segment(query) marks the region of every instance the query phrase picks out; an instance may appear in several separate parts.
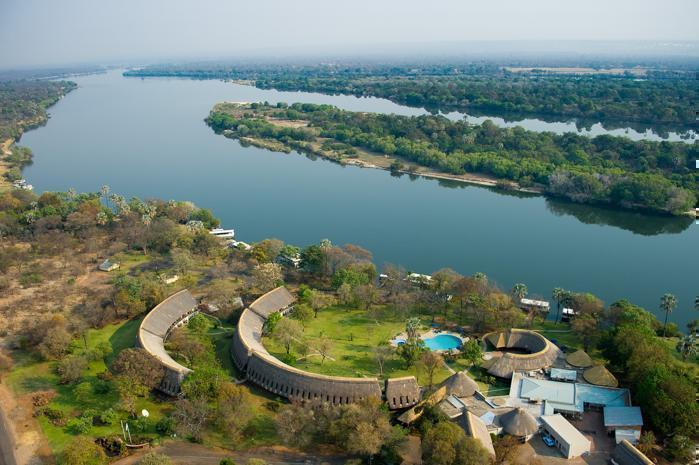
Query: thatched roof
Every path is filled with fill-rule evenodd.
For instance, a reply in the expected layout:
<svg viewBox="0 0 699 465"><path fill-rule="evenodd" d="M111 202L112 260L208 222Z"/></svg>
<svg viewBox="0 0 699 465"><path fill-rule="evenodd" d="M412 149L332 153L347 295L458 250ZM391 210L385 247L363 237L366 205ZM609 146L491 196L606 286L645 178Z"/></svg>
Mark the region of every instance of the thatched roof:
<svg viewBox="0 0 699 465"><path fill-rule="evenodd" d="M509 434L515 436L528 436L536 433L539 428L537 421L528 411L522 408L516 408L511 411L504 414L500 417L500 423L503 427L504 431Z"/></svg>
<svg viewBox="0 0 699 465"><path fill-rule="evenodd" d="M446 396L446 389L443 385L426 398L410 409L402 413L397 419L401 424L410 424L422 416L425 405L432 406L439 404Z"/></svg>
<svg viewBox="0 0 699 465"><path fill-rule="evenodd" d="M578 367L585 368L593 366L593 362L591 358L586 352L581 349L566 356L567 363L573 366Z"/></svg>
<svg viewBox="0 0 699 465"><path fill-rule="evenodd" d="M483 447L487 450L492 457L495 457L495 452L491 437L486 425L481 419L467 410L461 417L461 425L467 435L472 437L479 441Z"/></svg>
<svg viewBox="0 0 699 465"><path fill-rule="evenodd" d="M446 387L446 391L448 395L453 395L457 397L471 397L479 390L479 386L472 378L467 375L465 371L461 371L456 373L448 378L443 382L442 386Z"/></svg>
<svg viewBox="0 0 699 465"><path fill-rule="evenodd" d="M601 386L614 387L618 387L618 382L614 375L609 372L604 365L599 365L586 369L583 374L583 378L589 383Z"/></svg>
<svg viewBox="0 0 699 465"><path fill-rule="evenodd" d="M518 354L507 352L500 357L493 357L486 365L488 372L495 376L503 378L511 378L514 371L530 371L537 370L551 366L559 356L562 356L562 351L554 344L537 332L519 329L513 329L484 335L484 338L495 347L501 349L519 349L531 352L526 354Z"/></svg>
<svg viewBox="0 0 699 465"><path fill-rule="evenodd" d="M387 379L385 385L385 395L390 409L398 409L410 407L417 404L420 399L420 389L415 376L408 376L406 377Z"/></svg>

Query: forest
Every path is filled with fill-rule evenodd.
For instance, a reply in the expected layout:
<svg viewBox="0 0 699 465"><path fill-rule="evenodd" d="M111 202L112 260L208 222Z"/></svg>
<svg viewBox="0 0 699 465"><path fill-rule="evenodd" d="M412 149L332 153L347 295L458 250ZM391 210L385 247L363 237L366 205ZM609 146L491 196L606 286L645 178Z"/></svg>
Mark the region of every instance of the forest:
<svg viewBox="0 0 699 465"><path fill-rule="evenodd" d="M45 124L47 117L46 109L57 102L61 97L77 87L75 83L68 81L0 81L0 140L11 138L16 139L28 128Z"/></svg>
<svg viewBox="0 0 699 465"><path fill-rule="evenodd" d="M623 127L631 123L638 123L653 128L660 126L682 132L693 127L695 106L699 93L699 83L689 73L649 70L642 80L628 74L614 76L590 75L586 76L568 75L522 74L511 72L493 63L477 63L467 65L449 64L380 66L367 64L287 67L267 65L213 66L192 66L141 69L125 72L126 76L178 76L202 79L220 79L251 80L259 88L379 97L409 106L422 107L435 112L461 111L476 114L489 114L512 118L536 117L543 118L573 118L594 123L601 121L610 127Z"/></svg>
<svg viewBox="0 0 699 465"><path fill-rule="evenodd" d="M664 142L634 141L621 137L601 136L590 138L573 134L556 135L552 133L528 131L520 127L499 128L489 120L479 125L472 125L464 121L451 121L445 117L430 115L412 117L344 111L328 105L300 104L271 106L264 104L236 105L217 105L206 121L216 131L232 137L244 137L279 141L295 149L302 149L313 141L345 144L348 157L355 156L350 148L355 147L395 157L395 171L402 171L401 159L452 174L480 173L515 182L522 186L541 186L546 193L581 203L604 204L623 208L678 215L686 212L695 206L699 180L693 169L693 161L699 157L697 145ZM298 120L307 122L307 127L288 127L272 124L280 120Z"/></svg>

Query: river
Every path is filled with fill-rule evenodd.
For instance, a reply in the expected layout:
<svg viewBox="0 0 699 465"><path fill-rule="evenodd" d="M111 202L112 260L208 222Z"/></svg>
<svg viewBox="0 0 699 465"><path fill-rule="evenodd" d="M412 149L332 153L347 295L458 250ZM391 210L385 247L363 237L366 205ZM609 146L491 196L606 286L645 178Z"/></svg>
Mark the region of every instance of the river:
<svg viewBox="0 0 699 465"><path fill-rule="evenodd" d="M516 282L526 283L532 296L550 297L552 287L592 292L608 303L624 297L662 316L657 308L663 293L670 292L677 296L680 304L670 317L684 328L686 322L699 316L693 309L694 297L699 294L699 227L687 218L663 218L549 200L539 196L518 195L470 185L404 176L395 177L384 171L342 166L323 160L313 160L295 153L281 154L241 145L216 134L202 122L214 104L221 101L271 101L326 103L350 110L419 114L425 110L401 106L382 99L265 90L223 82L167 78L124 78L119 70L102 74L73 78L80 86L50 109L51 118L46 126L26 133L20 142L34 151L34 162L24 173L37 191L75 189L79 191L96 191L105 183L121 195L189 200L213 210L226 227L234 227L240 240L255 241L272 236L303 247L327 237L337 244L354 243L371 250L378 265L389 262L425 274L447 266L467 275L481 270L507 290Z"/></svg>

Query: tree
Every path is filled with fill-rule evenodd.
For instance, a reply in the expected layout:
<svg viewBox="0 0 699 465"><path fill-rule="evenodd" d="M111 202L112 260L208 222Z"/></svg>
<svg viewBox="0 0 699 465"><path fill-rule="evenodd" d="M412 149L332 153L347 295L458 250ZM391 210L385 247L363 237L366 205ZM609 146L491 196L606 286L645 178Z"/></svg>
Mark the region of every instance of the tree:
<svg viewBox="0 0 699 465"><path fill-rule="evenodd" d="M381 401L375 397L368 397L356 403L343 405L339 409L340 414L338 419L332 422L330 426L330 436L335 438L335 442L347 452L361 455L367 457L371 457L377 454L392 435L392 430L387 412L381 408Z"/></svg>
<svg viewBox="0 0 699 465"><path fill-rule="evenodd" d="M261 291L266 292L271 290L278 286L282 281L283 277L281 265L274 263L263 263L255 267L252 272L252 277L253 285Z"/></svg>
<svg viewBox="0 0 699 465"><path fill-rule="evenodd" d="M475 339L471 338L463 344L460 350L461 352L461 357L468 361L472 365L479 363L482 359L483 356L481 344Z"/></svg>
<svg viewBox="0 0 699 465"><path fill-rule="evenodd" d="M598 321L593 314L584 313L579 315L572 321L571 326L572 330L582 337L585 352L588 351L593 342L598 335Z"/></svg>
<svg viewBox="0 0 699 465"><path fill-rule="evenodd" d="M690 460L695 457L695 446L694 441L688 437L683 435L678 434L671 437L667 442L666 449L677 463L690 463Z"/></svg>
<svg viewBox="0 0 699 465"><path fill-rule="evenodd" d="M171 459L166 455L153 452L150 452L144 456L138 463L140 465L172 465Z"/></svg>
<svg viewBox="0 0 699 465"><path fill-rule="evenodd" d="M216 415L217 423L227 436L231 437L235 441L239 440L244 429L253 416L251 405L251 401L247 392L242 387L230 382L224 382L221 386L218 394Z"/></svg>
<svg viewBox="0 0 699 465"><path fill-rule="evenodd" d="M331 340L326 337L322 337L316 345L316 349L321 357L321 365L323 365L325 359L329 357L330 353L333 348L333 344Z"/></svg>
<svg viewBox="0 0 699 465"><path fill-rule="evenodd" d="M378 297L378 292L373 284L363 284L355 287L353 293L355 302L359 305L366 310L373 305L376 301Z"/></svg>
<svg viewBox="0 0 699 465"><path fill-rule="evenodd" d="M308 297L308 302L313 310L314 314L314 318L317 318L318 312L322 309L336 305L337 301L334 296L315 290L310 293Z"/></svg>
<svg viewBox="0 0 699 465"><path fill-rule="evenodd" d="M275 328L279 321L281 321L282 317L281 313L278 311L274 311L276 312L271 313L263 325L263 335L269 335L273 333Z"/></svg>
<svg viewBox="0 0 699 465"><path fill-rule="evenodd" d="M307 304L303 303L298 303L300 304L295 305L291 315L293 318L301 322L304 327L314 318L314 312L312 308Z"/></svg>
<svg viewBox="0 0 699 465"><path fill-rule="evenodd" d="M556 302L557 306L557 312L555 322L558 323L560 319L560 315L561 305L565 305L572 299L572 295L570 292L558 287L553 289L552 294L553 298Z"/></svg>
<svg viewBox="0 0 699 465"><path fill-rule="evenodd" d="M192 400L186 399L179 399L175 404L175 409L173 416L176 421L178 433L184 436L188 436L197 441L201 441L201 432L209 419L211 414L211 409L205 397Z"/></svg>
<svg viewBox="0 0 699 465"><path fill-rule="evenodd" d="M143 349L137 348L129 348L121 351L116 357L111 367L112 371L117 374L131 379L137 383L152 389L159 386L165 374L165 369L156 359Z"/></svg>
<svg viewBox="0 0 699 465"><path fill-rule="evenodd" d="M84 356L72 355L65 358L58 363L57 370L61 384L73 384L78 382L82 378L82 373L87 367L87 361Z"/></svg>
<svg viewBox="0 0 699 465"><path fill-rule="evenodd" d="M676 350L680 353L682 357L685 361L692 357L696 356L699 351L699 349L695 335L689 335L684 337L679 340L676 346Z"/></svg>
<svg viewBox="0 0 699 465"><path fill-rule="evenodd" d="M439 421L425 433L422 445L422 454L424 465L486 465L490 463L490 458L486 450L474 438L467 438L463 430L454 423L447 421Z"/></svg>
<svg viewBox="0 0 699 465"><path fill-rule="evenodd" d="M511 291L512 296L519 302L527 295L528 291L528 289L526 285L522 283L516 283L513 287Z"/></svg>
<svg viewBox="0 0 699 465"><path fill-rule="evenodd" d="M379 376L383 378L384 372L384 363L394 355L395 351L390 345L386 344L380 344L372 349L373 357L376 362L379 369Z"/></svg>
<svg viewBox="0 0 699 465"><path fill-rule="evenodd" d="M291 347L294 342L298 341L302 338L303 329L298 321L287 318L283 318L278 322L272 335L275 340L284 346L287 355L291 354Z"/></svg>
<svg viewBox="0 0 699 465"><path fill-rule="evenodd" d="M428 390L431 391L433 387L434 375L437 369L443 365L444 361L442 356L438 353L430 350L425 350L422 354L420 358L420 365L424 368L428 378Z"/></svg>
<svg viewBox="0 0 699 465"><path fill-rule="evenodd" d="M447 268L436 271L436 272L432 274L431 287L443 306L444 313L446 314L449 300L454 288L454 285L461 276L453 270L448 268Z"/></svg>
<svg viewBox="0 0 699 465"><path fill-rule="evenodd" d="M669 314L672 312L677 305L677 300L675 296L669 293L665 293L661 298L660 308L665 312L665 316L663 333L663 337L666 337L667 322Z"/></svg>
<svg viewBox="0 0 699 465"><path fill-rule="evenodd" d="M176 271L181 274L185 274L194 266L195 262L191 254L188 250L184 249L177 248L171 250L170 254L173 265Z"/></svg>
<svg viewBox="0 0 699 465"><path fill-rule="evenodd" d="M421 326L421 322L419 317L410 317L406 322L406 327L405 329L409 340L410 339L418 339L418 332Z"/></svg>
<svg viewBox="0 0 699 465"><path fill-rule="evenodd" d="M38 346L39 353L46 359L58 359L62 357L67 353L72 337L63 326L59 326L48 330L44 338Z"/></svg>
<svg viewBox="0 0 699 465"><path fill-rule="evenodd" d="M641 452L650 457L654 454L656 438L653 432L649 430L642 433L639 439L638 444L638 448Z"/></svg>
<svg viewBox="0 0 699 465"><path fill-rule="evenodd" d="M343 305L347 306L351 305L354 301L354 296L352 286L348 283L342 283L337 290L339 302Z"/></svg>
<svg viewBox="0 0 699 465"><path fill-rule="evenodd" d="M62 459L63 463L73 465L102 465L107 463L107 458L105 453L102 448L89 438L82 436L78 436L71 440L65 447L62 454Z"/></svg>
<svg viewBox="0 0 699 465"><path fill-rule="evenodd" d="M276 428L278 434L284 444L294 447L303 448L308 446L312 443L316 430L316 420L314 411L299 404L292 403L281 407L275 420Z"/></svg>

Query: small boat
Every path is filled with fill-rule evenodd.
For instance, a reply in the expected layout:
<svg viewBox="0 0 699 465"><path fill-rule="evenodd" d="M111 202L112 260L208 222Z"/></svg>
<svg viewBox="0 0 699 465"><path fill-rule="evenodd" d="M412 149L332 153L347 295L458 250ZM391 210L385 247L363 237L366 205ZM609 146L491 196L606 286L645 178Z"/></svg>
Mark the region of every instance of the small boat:
<svg viewBox="0 0 699 465"><path fill-rule="evenodd" d="M234 239L235 235L235 233L234 229L233 229L214 228L209 231L210 234L222 239Z"/></svg>

